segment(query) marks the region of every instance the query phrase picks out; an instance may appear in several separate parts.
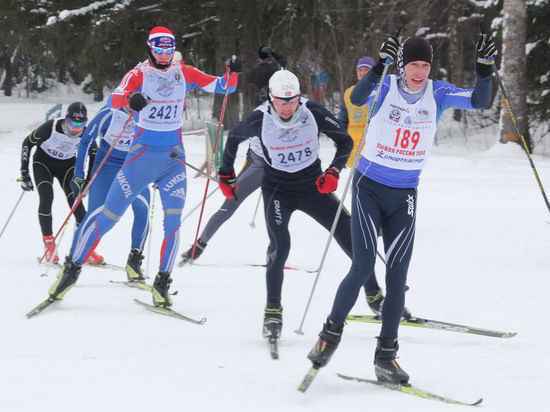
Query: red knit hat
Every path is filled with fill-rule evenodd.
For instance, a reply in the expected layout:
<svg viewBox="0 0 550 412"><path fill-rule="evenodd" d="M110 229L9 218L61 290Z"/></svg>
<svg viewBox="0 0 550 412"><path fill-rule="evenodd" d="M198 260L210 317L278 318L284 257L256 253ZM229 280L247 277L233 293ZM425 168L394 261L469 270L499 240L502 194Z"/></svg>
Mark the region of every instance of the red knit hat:
<svg viewBox="0 0 550 412"><path fill-rule="evenodd" d="M150 30L148 37L148 41L161 37L167 37L171 38L175 40L175 37L172 31L166 27L162 26L156 26Z"/></svg>

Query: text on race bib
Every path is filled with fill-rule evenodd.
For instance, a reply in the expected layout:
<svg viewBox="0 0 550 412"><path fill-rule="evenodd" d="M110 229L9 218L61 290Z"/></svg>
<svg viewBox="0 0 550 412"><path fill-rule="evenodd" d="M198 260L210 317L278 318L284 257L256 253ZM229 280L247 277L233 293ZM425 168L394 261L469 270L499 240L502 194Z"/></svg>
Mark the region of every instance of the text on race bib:
<svg viewBox="0 0 550 412"><path fill-rule="evenodd" d="M284 165L297 162L301 162L303 157L305 159L311 157L312 153L310 147L306 147L305 149L291 152L283 153L276 153L279 158L279 163Z"/></svg>
<svg viewBox="0 0 550 412"><path fill-rule="evenodd" d="M171 120L176 119L178 106L177 104L173 105L152 106L149 108L149 112L147 116L149 119L154 120L158 119Z"/></svg>

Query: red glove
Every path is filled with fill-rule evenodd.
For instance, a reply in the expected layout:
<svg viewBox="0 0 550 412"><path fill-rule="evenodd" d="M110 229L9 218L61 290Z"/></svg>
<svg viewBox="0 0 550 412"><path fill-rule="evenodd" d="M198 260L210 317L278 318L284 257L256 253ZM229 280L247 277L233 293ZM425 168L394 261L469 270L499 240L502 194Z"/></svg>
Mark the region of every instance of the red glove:
<svg viewBox="0 0 550 412"><path fill-rule="evenodd" d="M219 182L219 186L222 192L227 199L231 199L235 198L235 189L236 177L234 171L232 170L229 172L224 172L220 170L218 172Z"/></svg>
<svg viewBox="0 0 550 412"><path fill-rule="evenodd" d="M316 186L319 193L324 194L328 194L333 192L337 189L339 177L339 173L338 169L334 167L330 167L322 174L317 178L316 182Z"/></svg>

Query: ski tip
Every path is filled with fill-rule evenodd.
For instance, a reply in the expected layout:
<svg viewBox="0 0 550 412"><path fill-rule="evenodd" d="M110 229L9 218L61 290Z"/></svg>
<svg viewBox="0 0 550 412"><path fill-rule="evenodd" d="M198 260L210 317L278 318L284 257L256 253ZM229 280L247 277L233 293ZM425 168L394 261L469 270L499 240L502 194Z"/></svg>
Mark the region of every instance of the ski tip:
<svg viewBox="0 0 550 412"><path fill-rule="evenodd" d="M481 405L482 401L483 403L483 398L479 398L478 400L472 403L471 402L471 406L477 406Z"/></svg>

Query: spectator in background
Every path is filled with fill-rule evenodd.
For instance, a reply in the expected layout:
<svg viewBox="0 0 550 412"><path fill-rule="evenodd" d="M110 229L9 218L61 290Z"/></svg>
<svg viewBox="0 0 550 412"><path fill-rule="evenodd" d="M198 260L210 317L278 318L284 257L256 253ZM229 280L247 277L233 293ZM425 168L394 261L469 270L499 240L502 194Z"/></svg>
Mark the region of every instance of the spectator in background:
<svg viewBox="0 0 550 412"><path fill-rule="evenodd" d="M246 72L242 83L245 88L245 106L244 111L248 113L267 100L268 94L268 83L269 79L275 71L279 70L286 67L286 58L275 52L269 46L261 45L258 50L258 59L253 68Z"/></svg>
<svg viewBox="0 0 550 412"><path fill-rule="evenodd" d="M348 134L352 137L353 143L353 149L346 163L346 167L351 168L353 164L358 148L361 139L364 133L368 118L368 105L359 106L353 105L350 98L355 84L345 90L338 117L341 127L347 130ZM357 81L361 80L370 70L375 64L375 60L369 56L365 56L358 59L356 66L356 71Z"/></svg>
<svg viewBox="0 0 550 412"><path fill-rule="evenodd" d="M328 72L320 67L318 67L311 76L311 84L312 90L310 98L314 101L320 104L324 105L328 86L329 78Z"/></svg>

